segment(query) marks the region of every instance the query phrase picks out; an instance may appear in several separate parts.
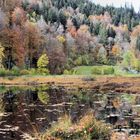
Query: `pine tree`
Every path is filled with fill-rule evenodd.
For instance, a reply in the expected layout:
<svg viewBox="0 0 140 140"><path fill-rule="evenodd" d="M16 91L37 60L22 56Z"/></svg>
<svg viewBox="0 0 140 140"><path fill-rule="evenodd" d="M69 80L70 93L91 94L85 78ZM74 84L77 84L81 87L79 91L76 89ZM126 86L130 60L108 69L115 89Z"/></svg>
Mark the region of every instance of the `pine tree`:
<svg viewBox="0 0 140 140"><path fill-rule="evenodd" d="M111 26L108 30L108 37L110 37L115 38L116 34L116 33L112 27Z"/></svg>
<svg viewBox="0 0 140 140"><path fill-rule="evenodd" d="M108 35L107 30L105 26L101 26L99 32L100 40L100 44L101 42L104 46L108 44Z"/></svg>
<svg viewBox="0 0 140 140"><path fill-rule="evenodd" d="M51 8L50 10L49 8L48 14L46 13L48 17L47 16L47 20L51 22L51 23L59 21L58 20L58 10L55 8ZM45 17L45 19L46 19L46 18Z"/></svg>
<svg viewBox="0 0 140 140"><path fill-rule="evenodd" d="M59 21L64 27L66 29L67 18L63 11L60 11L59 14Z"/></svg>

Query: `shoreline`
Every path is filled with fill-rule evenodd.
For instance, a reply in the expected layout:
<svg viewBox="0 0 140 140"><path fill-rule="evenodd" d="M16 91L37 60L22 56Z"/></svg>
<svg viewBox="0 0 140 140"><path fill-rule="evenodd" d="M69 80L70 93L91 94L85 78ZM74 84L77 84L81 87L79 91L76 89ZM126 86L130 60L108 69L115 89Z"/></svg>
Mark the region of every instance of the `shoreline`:
<svg viewBox="0 0 140 140"><path fill-rule="evenodd" d="M128 93L132 93L137 94L135 93L140 93L140 77L130 77L112 76L94 76L96 77L90 76L68 76L63 75L61 76L32 76L10 77L0 77L0 86L10 87L13 86L33 86L48 85L52 85L61 86L69 88L84 88L91 89L95 90L95 92L103 91L107 91L119 93L123 92Z"/></svg>

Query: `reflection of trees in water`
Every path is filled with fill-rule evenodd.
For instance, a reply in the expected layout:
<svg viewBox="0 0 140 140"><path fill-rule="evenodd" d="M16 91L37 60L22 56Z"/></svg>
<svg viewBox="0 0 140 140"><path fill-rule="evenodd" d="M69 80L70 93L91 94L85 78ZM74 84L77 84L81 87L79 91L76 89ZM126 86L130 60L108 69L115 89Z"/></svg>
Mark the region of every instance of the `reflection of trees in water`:
<svg viewBox="0 0 140 140"><path fill-rule="evenodd" d="M107 96L106 104L105 107L106 121L114 125L117 123L121 116L121 111L120 113L121 107L121 101L119 97L120 96L112 95L111 94Z"/></svg>
<svg viewBox="0 0 140 140"><path fill-rule="evenodd" d="M16 95L15 95L11 90L7 91L4 95L5 110L7 112L14 112L16 105L15 103Z"/></svg>
<svg viewBox="0 0 140 140"><path fill-rule="evenodd" d="M40 111L38 107L35 105L38 105L37 100L38 102L38 91L36 90L34 91L30 89L28 89L24 94L25 101L26 107L27 112L26 110L25 113L29 114L26 116L29 121L31 122L35 122L38 112L38 109Z"/></svg>
<svg viewBox="0 0 140 140"><path fill-rule="evenodd" d="M137 130L140 129L140 123L139 119L138 110L135 110L135 108L139 108L139 104L140 98L135 95L123 94L121 95L109 95L106 102L105 111L106 117L106 121L114 125L114 128L119 130L120 131L127 129L126 130L130 129L135 129L133 130L136 134L137 132ZM130 131L129 133L131 133L131 130ZM137 105L138 103L138 107Z"/></svg>
<svg viewBox="0 0 140 140"><path fill-rule="evenodd" d="M38 98L43 104L47 104L49 101L49 97L48 93L43 91L39 91L38 94Z"/></svg>
<svg viewBox="0 0 140 140"><path fill-rule="evenodd" d="M30 89L29 88L26 92L26 97L25 95L26 103L28 104L35 103L33 102L37 101L38 98L37 91L33 91Z"/></svg>
<svg viewBox="0 0 140 140"><path fill-rule="evenodd" d="M7 118L1 118L6 120L6 124L10 124L14 126L16 123L23 132L28 130L32 131L34 126L38 131L43 131L51 126L54 121L58 121L58 119L65 114L68 114L71 118L72 122L77 122L82 116L86 114L89 109L93 110L95 113L95 117L99 119L104 120L103 119L112 124L114 124L114 128L118 128L119 125L122 128L129 125L131 128L133 127L128 124L129 120L129 115L133 116L134 109L132 105L140 105L140 95L123 94L125 95L115 94L93 94L93 91L86 91L81 90L81 91L77 90L75 91L71 90L67 91L62 87L54 87L48 88L44 87L42 88L28 89L19 91L15 93L14 91L10 90L3 94L4 95L0 94L0 114L5 111L10 114ZM127 121L125 117L128 117ZM138 110L135 111L138 113Z"/></svg>

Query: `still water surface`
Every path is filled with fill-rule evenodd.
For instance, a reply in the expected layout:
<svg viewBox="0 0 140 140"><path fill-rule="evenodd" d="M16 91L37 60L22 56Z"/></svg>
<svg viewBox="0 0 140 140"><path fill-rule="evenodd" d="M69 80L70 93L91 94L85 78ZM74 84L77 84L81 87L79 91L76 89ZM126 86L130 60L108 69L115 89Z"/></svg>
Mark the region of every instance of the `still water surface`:
<svg viewBox="0 0 140 140"><path fill-rule="evenodd" d="M94 90L90 89L91 90L79 89L66 89L63 87L57 87L51 86L49 87L36 87L36 88L13 90L8 88L6 91L0 93L1 100L0 105L1 109L0 110L0 140L17 140L24 139L25 135L34 133L34 131L43 132L48 128L62 116L65 114L71 116L73 123L79 120L84 114L90 110L92 110L96 118L100 120L113 125L114 131L126 131L130 134L140 134L140 94L128 94L124 93L120 94L116 93L94 93Z"/></svg>

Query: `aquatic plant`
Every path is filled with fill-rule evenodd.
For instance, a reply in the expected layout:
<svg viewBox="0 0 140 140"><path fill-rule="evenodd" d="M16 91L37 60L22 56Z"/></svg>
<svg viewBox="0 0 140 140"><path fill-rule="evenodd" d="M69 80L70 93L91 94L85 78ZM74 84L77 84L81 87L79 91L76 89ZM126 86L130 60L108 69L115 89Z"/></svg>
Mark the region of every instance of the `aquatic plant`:
<svg viewBox="0 0 140 140"><path fill-rule="evenodd" d="M74 124L71 122L71 118L67 115L65 115L59 119L57 123L53 124L51 128L47 130L44 134L40 134L38 138L36 139L45 140L49 137L51 137L55 139L68 140L90 140L95 139L108 140L110 137L110 129L111 129L109 125L104 124L103 122L97 121L94 117L94 116L91 112L89 113L88 113L83 117L79 120L79 122Z"/></svg>

